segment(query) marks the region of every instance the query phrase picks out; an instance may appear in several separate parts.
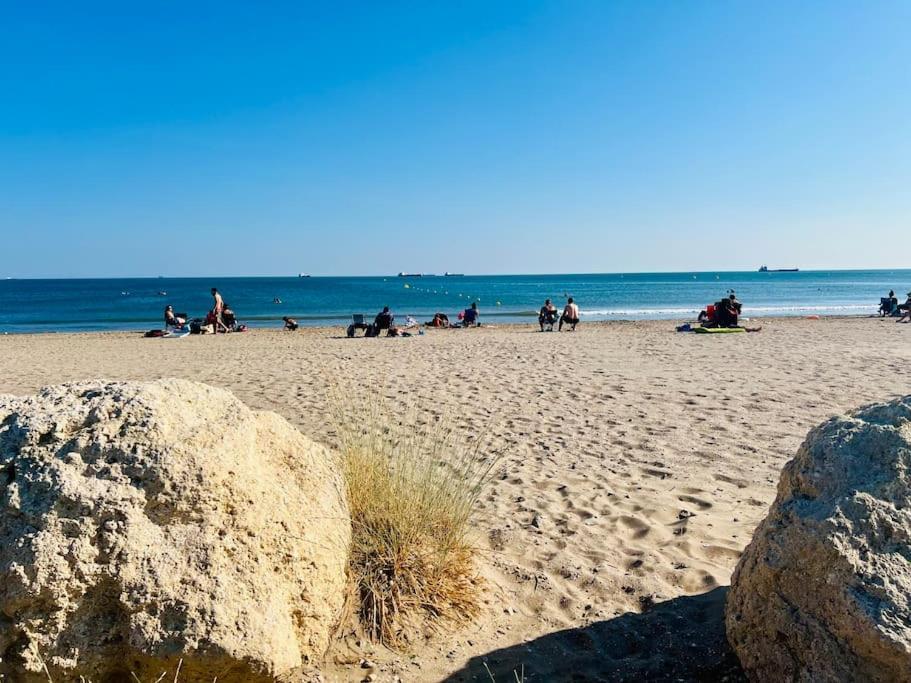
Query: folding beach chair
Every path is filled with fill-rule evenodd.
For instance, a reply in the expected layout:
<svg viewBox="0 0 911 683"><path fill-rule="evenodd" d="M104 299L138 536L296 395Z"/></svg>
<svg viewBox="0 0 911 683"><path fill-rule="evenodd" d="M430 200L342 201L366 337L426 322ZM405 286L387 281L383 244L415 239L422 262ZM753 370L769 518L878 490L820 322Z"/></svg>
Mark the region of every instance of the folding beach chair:
<svg viewBox="0 0 911 683"><path fill-rule="evenodd" d="M347 337L354 337L357 330L368 330L368 325L365 321L365 316L362 314L352 314L353 322L347 327Z"/></svg>

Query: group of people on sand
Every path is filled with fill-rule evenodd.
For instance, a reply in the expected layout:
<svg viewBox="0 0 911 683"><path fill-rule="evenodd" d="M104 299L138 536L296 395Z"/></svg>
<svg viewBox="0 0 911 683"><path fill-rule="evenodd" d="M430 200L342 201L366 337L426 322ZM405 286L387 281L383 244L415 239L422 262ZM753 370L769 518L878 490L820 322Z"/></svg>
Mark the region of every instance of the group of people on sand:
<svg viewBox="0 0 911 683"><path fill-rule="evenodd" d="M739 320L742 310L742 304L737 298L734 291L730 290L728 296L713 304L708 306L699 313L698 321L703 327L712 328L735 328L739 326Z"/></svg>
<svg viewBox="0 0 911 683"><path fill-rule="evenodd" d="M366 337L379 336L383 331L388 336L412 336L409 330L420 328L420 324L412 316L406 316L404 323L400 325L396 324L394 315L388 306L384 306L382 310L375 316L373 323L367 323L362 315L355 315L353 323L347 327L347 337L353 337L358 330L363 330ZM477 302L473 302L470 307L459 313L457 317L458 323L451 323L448 315L441 312L435 313L431 321L424 323L425 327L446 328L480 326L480 313ZM424 334L421 330L418 334Z"/></svg>
<svg viewBox="0 0 911 683"><path fill-rule="evenodd" d="M205 319L188 320L187 313L176 313L172 305L167 305L164 311L165 332L223 333L244 330L246 326L238 325L234 312L225 301L217 288L211 287L213 304ZM408 329L421 327L410 315L406 317L404 325L396 325L394 315L388 306L384 306L371 323L366 323L363 316L354 316L355 320L348 328L349 338L359 329L365 330L365 336L376 336L385 331L388 336L409 336ZM553 331L554 324L560 332L565 325L573 332L580 321L580 308L570 295L560 315L549 297L539 311L538 320L541 331ZM457 322L451 322L446 313L438 312L424 326L434 328L481 327L480 310L477 302L473 302L457 315ZM301 325L293 318L285 315L282 319L284 331L297 331Z"/></svg>
<svg viewBox="0 0 911 683"><path fill-rule="evenodd" d="M562 331L564 324L568 326L571 331L575 331L580 319L580 310L573 297L568 297L562 313L559 317L559 322L557 316L557 309L550 299L546 299L539 312L538 321L541 332L548 331L553 331L554 324L558 325L557 332Z"/></svg>
<svg viewBox="0 0 911 683"><path fill-rule="evenodd" d="M166 331L181 331L185 330L197 333L225 333L245 330L246 326L238 325L235 313L225 301L217 288L213 287L211 293L213 300L213 306L204 319L196 319L189 322L186 313L175 313L173 305L167 305L164 311L164 319Z"/></svg>
<svg viewBox="0 0 911 683"><path fill-rule="evenodd" d="M173 305L167 305L164 311L165 332L186 331L217 334L245 330L246 326L238 325L234 312L224 300L217 288L211 287L213 306L204 319L188 321L186 313L175 313ZM698 321L703 327L732 328L738 327L743 306L731 289L727 296L699 313ZM353 336L357 329L365 330L365 336L376 336L385 331L388 336L408 335L407 329L419 327L418 322L407 316L405 325L396 326L394 315L386 305L375 317L373 323L366 323L361 316L355 316L355 322L348 327L348 336ZM569 296L561 314L548 297L537 314L540 331L553 331L555 324L560 332L565 325L574 332L580 320L580 310L573 297ZM480 326L480 312L477 301L458 314L458 321L453 324L445 313L439 312L424 326L434 328L447 328ZM881 317L889 316L898 318L897 322L911 322L911 290L903 304L899 304L894 290L890 290L887 296L880 299L879 313ZM282 319L285 331L296 331L299 327L299 322L285 315Z"/></svg>
<svg viewBox="0 0 911 683"><path fill-rule="evenodd" d="M396 326L395 317L387 305L381 312L377 314L372 324L365 323L362 316L355 316L355 320L348 328L347 333L349 337L353 337L358 329L363 329L366 336L377 336L384 330L388 336L407 336L410 328L419 326L413 318L407 317L405 326ZM550 299L546 299L539 312L538 320L541 331L552 331L555 323L559 332L565 326L574 331L580 320L580 310L573 297L569 297L561 315ZM457 315L457 322L451 322L447 314L439 312L434 315L431 321L424 323L425 327L442 329L455 328L480 327L480 311L477 301L473 303Z"/></svg>
<svg viewBox="0 0 911 683"><path fill-rule="evenodd" d="M471 327L477 327L481 326L480 319L480 311L477 302L472 302L472 304L457 315L457 323L451 323L449 317L445 313L439 312L435 313L431 321L424 323L425 327L440 328Z"/></svg>
<svg viewBox="0 0 911 683"><path fill-rule="evenodd" d="M879 310L880 317L898 317L897 322L911 322L911 292L907 292L907 298L904 304L899 304L896 296L894 290L890 290L887 297L882 297Z"/></svg>

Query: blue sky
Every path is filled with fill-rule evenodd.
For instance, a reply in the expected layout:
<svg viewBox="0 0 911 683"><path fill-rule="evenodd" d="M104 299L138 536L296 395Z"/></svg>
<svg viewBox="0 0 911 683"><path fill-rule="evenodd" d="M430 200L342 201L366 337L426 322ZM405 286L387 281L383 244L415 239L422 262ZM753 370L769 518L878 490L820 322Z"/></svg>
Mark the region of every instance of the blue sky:
<svg viewBox="0 0 911 683"><path fill-rule="evenodd" d="M0 237L4 250L0 276L375 274L398 272L609 272L776 267L900 267L906 260L911 205L911 3L903 2L564 2L258 3L19 3L5 6L0 31Z"/></svg>

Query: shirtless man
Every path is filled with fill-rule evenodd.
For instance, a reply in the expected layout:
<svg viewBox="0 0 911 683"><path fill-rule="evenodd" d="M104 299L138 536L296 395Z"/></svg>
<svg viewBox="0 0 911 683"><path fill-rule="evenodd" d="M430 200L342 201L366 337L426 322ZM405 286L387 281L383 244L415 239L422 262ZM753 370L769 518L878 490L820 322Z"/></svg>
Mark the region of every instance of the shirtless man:
<svg viewBox="0 0 911 683"><path fill-rule="evenodd" d="M579 309L578 305L574 303L573 297L569 297L559 322L558 331L562 331L562 328L565 322L571 326L571 331L575 331L576 326L579 321Z"/></svg>
<svg viewBox="0 0 911 683"><path fill-rule="evenodd" d="M223 319L224 303L221 295L216 288L212 287L211 292L214 301L213 310L215 318L215 333L219 333L219 328L222 328L224 332L228 332L228 329Z"/></svg>

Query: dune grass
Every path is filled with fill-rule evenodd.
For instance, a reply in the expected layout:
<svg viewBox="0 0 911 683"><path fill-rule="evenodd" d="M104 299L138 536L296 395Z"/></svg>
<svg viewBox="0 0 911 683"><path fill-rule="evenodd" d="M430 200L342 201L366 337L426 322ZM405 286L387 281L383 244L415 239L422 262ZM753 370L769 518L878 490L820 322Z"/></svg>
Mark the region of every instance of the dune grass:
<svg viewBox="0 0 911 683"><path fill-rule="evenodd" d="M32 646L32 651L41 664L43 672L47 679L48 683L55 683L47 664L35 646ZM181 669L183 662L182 657L178 662L173 678L173 683L179 683ZM167 671L163 671L152 683L163 683L169 675ZM82 675L78 675L78 683L93 683L92 680ZM131 679L137 683L143 683L136 673L131 671L130 673ZM212 683L217 683L217 676L213 678ZM1 674L0 681L5 680Z"/></svg>
<svg viewBox="0 0 911 683"><path fill-rule="evenodd" d="M347 400L337 422L341 457L352 521L352 545L349 568L354 604L361 626L369 637L390 647L403 647L415 634L437 629L445 623L461 624L477 614L479 582L474 565L475 549L469 540L469 527L481 490L488 481L499 456L482 452L483 439L458 430L450 418L422 418L416 410L398 413L378 399L369 399L359 405Z"/></svg>

